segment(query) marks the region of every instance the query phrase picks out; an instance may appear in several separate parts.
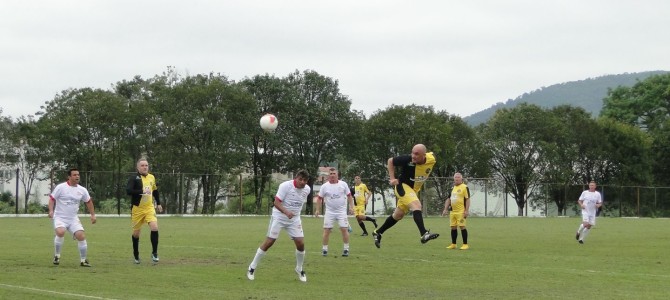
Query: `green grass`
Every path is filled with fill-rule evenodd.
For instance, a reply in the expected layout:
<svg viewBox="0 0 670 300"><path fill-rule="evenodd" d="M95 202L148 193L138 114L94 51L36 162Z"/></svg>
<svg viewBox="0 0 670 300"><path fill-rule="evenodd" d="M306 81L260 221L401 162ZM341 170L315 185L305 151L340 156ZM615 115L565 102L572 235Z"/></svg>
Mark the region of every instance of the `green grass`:
<svg viewBox="0 0 670 300"><path fill-rule="evenodd" d="M139 299L414 299L474 298L521 299L533 298L666 299L670 292L669 219L636 219L600 218L584 245L577 244L573 235L580 221L576 218L468 218L471 250L465 251L444 249L450 242L447 218L426 218L426 226L443 236L424 245L420 244L417 229L411 217L403 220L385 234L381 249L375 248L371 237L359 237L360 229L355 223L351 243L351 257L340 257L342 244L340 232L331 233L330 256L320 256L322 219L304 218L307 252L305 267L308 283L299 282L293 270L295 264L294 245L284 232L257 268L255 281L247 281L245 271L266 232L269 217L207 218L176 217L160 218L160 264L151 265L148 226L143 229L140 247L143 263L134 266L131 257L130 222L128 218L98 218L98 224L93 225L84 217L92 268L79 268L76 242L66 237L60 266L52 266L53 236L51 221L46 218L0 218L0 266L0 299L81 299L90 298Z"/></svg>

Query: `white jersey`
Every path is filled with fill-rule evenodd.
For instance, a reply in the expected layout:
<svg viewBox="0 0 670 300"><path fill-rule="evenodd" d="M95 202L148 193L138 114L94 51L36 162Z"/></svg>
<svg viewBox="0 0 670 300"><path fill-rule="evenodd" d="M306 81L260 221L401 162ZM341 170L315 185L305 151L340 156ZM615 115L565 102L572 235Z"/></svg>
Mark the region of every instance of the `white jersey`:
<svg viewBox="0 0 670 300"><path fill-rule="evenodd" d="M582 192L579 198L585 206L585 209L582 209L582 213L585 213L589 215L595 216L597 211L596 204L602 203L601 195L598 191L590 192L588 189Z"/></svg>
<svg viewBox="0 0 670 300"><path fill-rule="evenodd" d="M307 201L307 197L311 192L311 188L307 185L303 188L296 188L294 180L288 180L279 185L275 198L282 202L283 207L292 212L296 216L300 216L303 205ZM287 217L275 207L273 207L273 217Z"/></svg>
<svg viewBox="0 0 670 300"><path fill-rule="evenodd" d="M79 210L79 206L81 202L89 202L91 198L86 188L78 184L75 186L71 186L66 182L57 185L50 196L54 199L55 203L54 214L54 218L76 218Z"/></svg>
<svg viewBox="0 0 670 300"><path fill-rule="evenodd" d="M347 210L348 196L351 195L350 190L347 183L338 179L338 183L332 183L328 182L323 184L320 189L319 193L319 197L323 199L326 208L325 213L328 214L347 214Z"/></svg>

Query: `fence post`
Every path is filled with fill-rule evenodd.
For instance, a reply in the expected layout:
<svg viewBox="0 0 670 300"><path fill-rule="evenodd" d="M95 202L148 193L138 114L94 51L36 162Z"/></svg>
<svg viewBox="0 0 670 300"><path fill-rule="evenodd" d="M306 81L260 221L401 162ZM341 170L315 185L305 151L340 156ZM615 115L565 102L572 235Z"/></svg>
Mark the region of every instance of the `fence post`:
<svg viewBox="0 0 670 300"><path fill-rule="evenodd" d="M488 179L486 179L484 184L485 200L485 217L487 216L488 206L488 198L487 200L488 193L487 189L488 183Z"/></svg>
<svg viewBox="0 0 670 300"><path fill-rule="evenodd" d="M19 196L19 168L17 168L16 171L16 181L15 206L15 214L19 215L18 214Z"/></svg>
<svg viewBox="0 0 670 300"><path fill-rule="evenodd" d="M243 209L243 191L242 174L240 174L239 177L240 192L239 197L240 200L239 213L241 216Z"/></svg>
<svg viewBox="0 0 670 300"><path fill-rule="evenodd" d="M637 192L637 217L640 217L640 193L639 186L636 188Z"/></svg>

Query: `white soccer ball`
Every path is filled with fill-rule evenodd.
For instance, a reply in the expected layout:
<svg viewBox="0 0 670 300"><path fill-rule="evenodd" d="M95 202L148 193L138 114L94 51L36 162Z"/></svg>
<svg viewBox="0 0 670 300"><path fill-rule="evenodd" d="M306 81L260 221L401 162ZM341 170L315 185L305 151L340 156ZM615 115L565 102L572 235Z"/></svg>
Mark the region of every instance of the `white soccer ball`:
<svg viewBox="0 0 670 300"><path fill-rule="evenodd" d="M278 124L278 119L272 114L266 114L260 118L260 126L264 131L268 132L272 132L277 128Z"/></svg>

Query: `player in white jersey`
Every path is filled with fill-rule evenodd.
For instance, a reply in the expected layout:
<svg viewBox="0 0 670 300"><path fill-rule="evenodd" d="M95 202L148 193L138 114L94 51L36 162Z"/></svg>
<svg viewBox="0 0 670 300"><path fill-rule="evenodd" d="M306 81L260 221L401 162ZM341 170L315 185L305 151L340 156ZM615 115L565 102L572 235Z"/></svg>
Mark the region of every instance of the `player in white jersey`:
<svg viewBox="0 0 670 300"><path fill-rule="evenodd" d="M95 225L96 219L93 202L86 188L78 184L80 180L80 175L78 170L73 168L68 171L68 180L56 186L51 194L48 206L49 212L49 218L53 219L55 233L54 244L55 252L53 264L60 265L61 250L64 240L65 231L72 233L74 238L78 241L78 246L80 254L80 266L85 267L90 267L87 257L87 244L83 227L77 214L79 210L80 202L84 202L90 214L91 223Z"/></svg>
<svg viewBox="0 0 670 300"><path fill-rule="evenodd" d="M326 210L324 216L322 251L322 256L327 256L328 250L329 236L335 223L337 223L342 234L343 242L343 252L342 256L346 257L349 256L349 225L347 216L347 212L352 215L354 205L352 196L348 185L346 182L339 180L338 171L334 168L329 168L328 182L323 184L320 189L317 200L317 208L314 215L317 217L322 209L324 201Z"/></svg>
<svg viewBox="0 0 670 300"><path fill-rule="evenodd" d="M303 282L307 281L306 275L303 268L305 254L304 237L300 215L303 206L311 192L311 188L307 184L310 174L305 170L299 170L293 180L286 181L279 185L274 201L274 205L266 238L257 250L253 260L249 266L247 272L247 277L250 281L255 279L255 269L260 261L279 236L281 229L284 229L293 240L296 247L295 255L297 260L295 271L298 275L298 279Z"/></svg>
<svg viewBox="0 0 670 300"><path fill-rule="evenodd" d="M579 243L583 244L585 238L588 234L592 226L596 225L596 215L597 211L602 205L602 198L600 193L596 189L596 184L594 180L589 183L589 189L582 192L578 200L582 213L582 222L579 227L576 234L576 238Z"/></svg>

